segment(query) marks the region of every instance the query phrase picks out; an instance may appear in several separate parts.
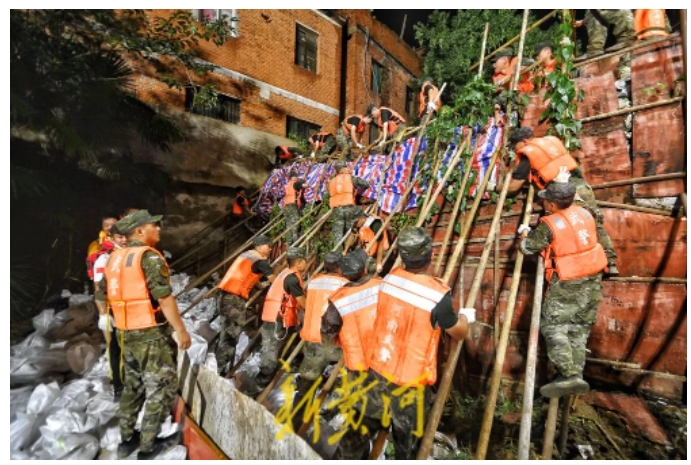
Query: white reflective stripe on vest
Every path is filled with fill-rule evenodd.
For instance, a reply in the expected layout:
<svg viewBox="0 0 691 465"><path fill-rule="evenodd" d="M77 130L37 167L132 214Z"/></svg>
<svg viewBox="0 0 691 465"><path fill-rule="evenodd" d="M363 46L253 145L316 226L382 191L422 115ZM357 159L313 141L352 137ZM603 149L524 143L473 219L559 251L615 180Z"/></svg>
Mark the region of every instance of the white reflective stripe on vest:
<svg viewBox="0 0 691 465"><path fill-rule="evenodd" d="M337 310L338 310L340 315L344 316L367 307L370 306L376 306L378 303L378 292L376 295L368 297L344 307L340 307L336 306Z"/></svg>
<svg viewBox="0 0 691 465"><path fill-rule="evenodd" d="M431 312L439 301L433 301L418 295L385 282L381 288L382 293L384 293L423 310Z"/></svg>
<svg viewBox="0 0 691 465"><path fill-rule="evenodd" d="M311 283L328 284L338 285L342 287L343 285L347 283L348 282L344 280L340 280L336 278L325 277L321 277L319 278L315 278L315 279L311 281Z"/></svg>
<svg viewBox="0 0 691 465"><path fill-rule="evenodd" d="M259 254L253 251L244 251L240 256L240 258L244 258L251 261L253 263L260 259L260 258Z"/></svg>
<svg viewBox="0 0 691 465"><path fill-rule="evenodd" d="M340 289L342 286L342 284L332 284L314 283L310 283L307 288L309 292L309 290L331 290L335 291Z"/></svg>
<svg viewBox="0 0 691 465"><path fill-rule="evenodd" d="M376 219L378 219L373 216L371 216L367 218L363 225L363 228L369 228Z"/></svg>
<svg viewBox="0 0 691 465"><path fill-rule="evenodd" d="M430 300L438 303L444 296L444 294L402 277L390 274L384 280L385 283L389 283Z"/></svg>
<svg viewBox="0 0 691 465"><path fill-rule="evenodd" d="M378 300L378 294L380 289L379 285L366 289L349 296L339 299L333 303L341 315L345 315L354 311L359 310L369 305L377 304Z"/></svg>

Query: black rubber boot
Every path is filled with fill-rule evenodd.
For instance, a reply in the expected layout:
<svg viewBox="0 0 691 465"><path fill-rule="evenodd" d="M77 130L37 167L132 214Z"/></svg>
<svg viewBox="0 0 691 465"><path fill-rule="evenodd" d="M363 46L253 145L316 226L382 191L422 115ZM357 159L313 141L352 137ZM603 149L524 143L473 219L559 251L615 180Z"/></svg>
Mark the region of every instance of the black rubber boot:
<svg viewBox="0 0 691 465"><path fill-rule="evenodd" d="M308 399L303 406L298 409L298 406L308 393L314 382L314 380L308 380L301 376L297 379L297 389L293 401L293 410L295 414L292 419L294 432L297 432L304 422L305 407L310 403Z"/></svg>
<svg viewBox="0 0 691 465"><path fill-rule="evenodd" d="M609 264L608 267L606 274L608 276L618 276L620 273L616 265L617 264Z"/></svg>
<svg viewBox="0 0 691 465"><path fill-rule="evenodd" d="M128 457L139 447L140 443L140 436L139 432L135 431L134 435L128 441L123 441L118 445L117 454L118 459L124 459Z"/></svg>
<svg viewBox="0 0 691 465"><path fill-rule="evenodd" d="M137 460L154 460L161 454L166 452L180 443L182 435L180 431L179 431L165 438L157 438L154 443L152 450L145 452L140 450L140 451L137 455Z"/></svg>

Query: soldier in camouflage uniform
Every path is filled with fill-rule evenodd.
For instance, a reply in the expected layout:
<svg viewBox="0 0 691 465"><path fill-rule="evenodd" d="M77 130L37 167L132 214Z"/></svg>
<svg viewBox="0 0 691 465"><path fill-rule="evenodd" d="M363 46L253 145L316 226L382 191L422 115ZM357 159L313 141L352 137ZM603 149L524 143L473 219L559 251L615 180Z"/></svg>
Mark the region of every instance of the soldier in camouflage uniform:
<svg viewBox="0 0 691 465"><path fill-rule="evenodd" d="M350 231L359 217L363 215L362 208L356 204L353 198L351 205L333 206L334 212L332 216L333 221L331 231L332 243L334 246L340 242L345 234ZM352 182L354 189L363 191L369 188L369 182L359 177L352 176ZM350 174L350 169L345 161L338 161L335 166L338 175ZM344 249L342 244L335 250L339 253ZM331 182L335 183L335 177Z"/></svg>
<svg viewBox="0 0 691 465"><path fill-rule="evenodd" d="M239 337L249 324L257 315L247 308L247 299L252 288L248 289L245 283L252 279L249 274L261 276L255 286L266 288L274 279L273 271L267 258L271 251L271 239L264 235L259 235L252 242L254 250L245 252L238 257L228 271L219 285L220 293L218 300L219 313L221 317L221 329L219 341L215 351L219 374L224 375L231 368L235 358L235 348ZM248 261L247 266L242 266L244 261ZM238 292L244 294L239 296Z"/></svg>
<svg viewBox="0 0 691 465"><path fill-rule="evenodd" d="M616 264L617 255L611 238L604 227L604 216L598 205L592 188L584 178L580 166L568 174L568 182L576 189L577 195L575 199L575 203L588 210L594 218L596 222L596 227L598 236L598 240L603 247L608 260L608 275L615 276L619 274ZM527 156L523 156L513 173L513 177L509 187L509 194L517 193L529 177L531 169L530 161ZM510 138L510 144L520 151L521 146L517 144L528 141L533 137L533 132L531 128L525 127L514 130Z"/></svg>
<svg viewBox="0 0 691 465"><path fill-rule="evenodd" d="M140 447L138 458L143 459L153 458L179 441L179 435L161 440L156 439L162 423L169 414L177 394L177 383L176 345L172 335L174 329L178 340L177 347L184 350L190 347L191 340L180 317L170 283L168 265L162 256L152 250L143 252L141 266L150 298L161 311L155 311L157 325L143 329L117 330L117 336L122 345L124 372L124 389L120 401L118 415L122 441L118 449L118 456L124 459ZM151 216L147 210L137 210L121 219L116 226L119 231L128 236L127 248L122 251L143 246L154 247L160 239L160 228L157 224L162 216ZM115 262L110 269L115 252L106 266L105 276L100 283L95 299L102 319L108 312L107 301L111 307L121 302L109 301L109 296L116 292L117 286L123 289L137 284L124 279L120 282L113 278L113 282L108 276L116 276ZM135 434L134 426L145 401L146 405L140 435ZM110 293L108 288L113 284L117 285Z"/></svg>
<svg viewBox="0 0 691 465"><path fill-rule="evenodd" d="M298 178L298 173L295 171L289 171L289 179L286 185L284 203L284 211L287 229L300 221L300 210L303 204L303 190L305 186L304 182ZM298 226L287 233L285 237L286 243L290 246L296 241L299 236L300 226Z"/></svg>
<svg viewBox="0 0 691 465"><path fill-rule="evenodd" d="M613 33L618 43L607 51L612 51L619 50L633 44L636 40L636 36L634 26L634 18L632 10L628 9L590 9L586 11L585 20L585 24L588 34L588 39L587 54L582 58L590 58L603 54L607 36L607 30L611 24L614 28ZM630 53L626 53L620 58L619 69L619 79L624 80L630 78L630 64L631 58Z"/></svg>
<svg viewBox="0 0 691 465"><path fill-rule="evenodd" d="M602 298L602 271L576 279L561 280L556 271L549 279L549 286L543 302L541 316L541 331L546 343L549 360L556 366L559 375L555 380L541 388L541 394L546 397L558 397L568 394L584 394L589 388L588 383L582 379L586 355L586 344ZM537 195L544 200L546 211L555 213L570 207L577 190L571 184L553 182ZM519 234L525 231L530 231L528 235L520 244L521 251L527 255L541 252L554 244L555 236L549 225L543 221L532 232L528 226L519 227Z"/></svg>

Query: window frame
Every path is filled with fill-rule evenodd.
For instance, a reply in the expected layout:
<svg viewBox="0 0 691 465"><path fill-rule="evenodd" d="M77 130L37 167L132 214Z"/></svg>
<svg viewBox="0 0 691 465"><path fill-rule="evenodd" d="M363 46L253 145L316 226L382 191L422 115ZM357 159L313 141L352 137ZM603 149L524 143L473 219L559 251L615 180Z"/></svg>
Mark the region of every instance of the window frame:
<svg viewBox="0 0 691 465"><path fill-rule="evenodd" d="M286 115L286 137L290 137L291 134L294 134L306 140L308 139L310 135L321 131L322 127L319 125L310 121L304 120L290 115ZM298 125L304 125L305 127L303 132L299 131L291 131L291 121Z"/></svg>
<svg viewBox="0 0 691 465"><path fill-rule="evenodd" d="M222 93L218 93L218 99L216 107L207 109L205 108L195 110L195 107L193 103L192 86L185 86L185 112L214 119L220 121L230 124L241 125L242 104L242 100L236 97ZM230 119L226 119L222 117L224 111L223 106L224 103L229 103L237 105L237 111L228 110L228 114L236 113L236 118Z"/></svg>
<svg viewBox="0 0 691 465"><path fill-rule="evenodd" d="M382 96L383 84L383 76L384 68L383 64L373 58L371 59L370 82L370 90L376 95ZM378 85L376 90L375 88L375 68L379 69L378 76Z"/></svg>
<svg viewBox="0 0 691 465"><path fill-rule="evenodd" d="M319 66L319 33L316 31L301 23L296 21L295 36L295 49L294 64L299 67L314 74L318 74ZM310 52L309 37L314 37L314 42L313 49L314 55L313 59L314 63L314 69L309 69L307 54ZM304 42L299 41L301 32L305 35L306 39ZM301 54L301 45L303 49Z"/></svg>
<svg viewBox="0 0 691 465"><path fill-rule="evenodd" d="M368 145L372 144L376 141L380 134L380 129L378 125L373 121L371 121L369 125L369 131L368 129L369 137L369 141Z"/></svg>
<svg viewBox="0 0 691 465"><path fill-rule="evenodd" d="M222 14L226 14L228 17L227 21L233 29L229 37L240 38L239 25L239 14L237 9L213 9L217 18L220 18ZM194 19L198 21L202 21L203 9L193 9L193 15Z"/></svg>
<svg viewBox="0 0 691 465"><path fill-rule="evenodd" d="M413 118L417 116L415 110L415 94L413 88L408 85L406 85L405 105L405 109L408 117Z"/></svg>

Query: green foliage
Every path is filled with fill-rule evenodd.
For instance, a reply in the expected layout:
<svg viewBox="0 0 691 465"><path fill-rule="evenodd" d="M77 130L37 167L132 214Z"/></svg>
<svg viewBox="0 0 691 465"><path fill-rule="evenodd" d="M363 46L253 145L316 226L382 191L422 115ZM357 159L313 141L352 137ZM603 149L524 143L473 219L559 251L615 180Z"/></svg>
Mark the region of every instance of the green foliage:
<svg viewBox="0 0 691 465"><path fill-rule="evenodd" d="M469 73L468 68L480 59L485 23L489 21L490 27L486 52L488 54L520 33L522 18L520 10L502 9L467 9L458 11L453 14L441 11L435 11L426 23L418 23L415 27L416 37L421 46L426 49L423 70L424 74L431 77L438 83L446 82L448 87L445 96L450 96L455 99L461 87L477 74L477 69ZM543 26L527 34L525 48L528 53L539 43L545 40L554 40L558 35L556 25L549 27ZM485 77L492 75L491 62L486 62L484 68ZM540 19L530 14L529 25Z"/></svg>
<svg viewBox="0 0 691 465"><path fill-rule="evenodd" d="M400 212L396 213L390 223L391 230L393 231L394 235L398 235L403 230L410 226L414 226L417 220L416 216L407 214L406 212Z"/></svg>
<svg viewBox="0 0 691 465"><path fill-rule="evenodd" d="M312 152L312 147L310 143L306 139L295 133L290 133L288 138L295 142L300 153L304 154L308 154Z"/></svg>
<svg viewBox="0 0 691 465"><path fill-rule="evenodd" d="M577 137L582 125L576 118L577 102L584 100L584 90L577 92L575 84L574 51L574 45L569 38L572 31L569 15L560 25L559 29L563 37L555 51L555 57L556 63L554 71L546 76L547 89L543 99L549 103L547 108L542 115L542 119L550 119L551 123L549 133L554 134L562 140L568 151L580 148L580 142Z"/></svg>

